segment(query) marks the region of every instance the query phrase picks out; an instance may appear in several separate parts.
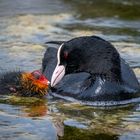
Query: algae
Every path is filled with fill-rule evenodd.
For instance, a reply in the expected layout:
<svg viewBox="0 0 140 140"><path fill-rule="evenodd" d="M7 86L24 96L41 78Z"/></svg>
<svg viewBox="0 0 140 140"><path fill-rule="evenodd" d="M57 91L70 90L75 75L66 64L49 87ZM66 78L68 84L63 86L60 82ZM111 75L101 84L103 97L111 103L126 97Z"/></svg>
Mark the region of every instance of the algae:
<svg viewBox="0 0 140 140"><path fill-rule="evenodd" d="M14 105L18 105L31 106L43 104L46 102L46 99L39 98L33 97L25 97L11 96L6 96L8 97L4 97L0 98L0 103L9 104Z"/></svg>

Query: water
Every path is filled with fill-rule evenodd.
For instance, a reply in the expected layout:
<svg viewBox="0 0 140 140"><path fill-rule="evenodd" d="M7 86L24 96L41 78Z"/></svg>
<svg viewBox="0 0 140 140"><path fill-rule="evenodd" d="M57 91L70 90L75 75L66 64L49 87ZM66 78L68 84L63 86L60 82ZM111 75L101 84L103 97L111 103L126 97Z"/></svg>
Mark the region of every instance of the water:
<svg viewBox="0 0 140 140"><path fill-rule="evenodd" d="M83 0L79 1L73 0L39 0L41 1L35 0L0 0L0 71L19 70L31 71L35 69L40 69L41 65L41 61L46 48L43 43L50 40L67 40L77 36L88 35L97 35L110 41L117 49L123 58L128 62L135 72L140 82L140 2L136 0L109 0L105 1L101 0ZM140 138L140 104L131 104L123 107L103 108L97 108L81 105L77 103L66 102L65 100L51 99L38 105L25 105L24 102L20 105L16 104L0 103L0 140L26 140L30 139L37 140L52 140L59 139L72 140L70 139L79 140L101 139L106 140L132 140L130 139L139 140Z"/></svg>

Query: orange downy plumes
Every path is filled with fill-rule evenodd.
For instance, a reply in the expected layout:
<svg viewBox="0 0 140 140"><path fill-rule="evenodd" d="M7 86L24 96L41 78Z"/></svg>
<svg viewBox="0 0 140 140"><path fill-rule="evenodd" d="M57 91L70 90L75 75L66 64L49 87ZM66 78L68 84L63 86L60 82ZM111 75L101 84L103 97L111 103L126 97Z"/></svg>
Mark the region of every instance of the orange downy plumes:
<svg viewBox="0 0 140 140"><path fill-rule="evenodd" d="M22 89L21 93L24 95L25 93L25 96L37 96L41 97L47 94L47 91L49 87L49 82L44 75L42 75L40 71L36 70L38 71L34 71L31 73L26 73L28 72L22 73L21 80L20 79L21 83L21 87L22 85L21 91Z"/></svg>

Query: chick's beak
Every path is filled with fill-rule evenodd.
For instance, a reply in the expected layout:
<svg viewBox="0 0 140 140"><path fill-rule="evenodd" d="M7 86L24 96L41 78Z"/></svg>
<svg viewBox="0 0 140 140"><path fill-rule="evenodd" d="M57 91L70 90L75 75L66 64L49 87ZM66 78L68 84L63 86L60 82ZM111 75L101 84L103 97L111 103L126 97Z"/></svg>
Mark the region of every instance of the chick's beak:
<svg viewBox="0 0 140 140"><path fill-rule="evenodd" d="M36 80L43 84L47 86L50 84L50 83L47 78L43 75L42 74L39 80Z"/></svg>
<svg viewBox="0 0 140 140"><path fill-rule="evenodd" d="M59 83L64 76L65 74L65 66L63 65L57 65L52 75L51 82L51 87L53 87L58 83Z"/></svg>

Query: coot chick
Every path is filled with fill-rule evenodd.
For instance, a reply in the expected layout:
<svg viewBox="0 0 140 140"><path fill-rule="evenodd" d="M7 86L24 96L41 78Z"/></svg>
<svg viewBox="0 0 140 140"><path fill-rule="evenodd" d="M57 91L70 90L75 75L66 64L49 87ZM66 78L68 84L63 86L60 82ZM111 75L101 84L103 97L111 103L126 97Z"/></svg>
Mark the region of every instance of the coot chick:
<svg viewBox="0 0 140 140"><path fill-rule="evenodd" d="M44 68L49 66L50 64L53 65L49 73L53 73L51 80L51 86L55 89L55 93L59 97L72 97L79 100L84 101L119 101L126 100L138 97L140 97L140 86L138 81L134 73L127 63L122 59L117 51L112 44L99 37L95 36L85 36L83 37L79 37L68 41L62 42L53 41L48 43L60 44L57 54L45 53L43 61L48 57L49 57L48 63L43 62ZM81 81L76 81L72 79L79 75ZM55 71L53 68L56 62ZM81 76L85 77L82 79L81 78Z"/></svg>
<svg viewBox="0 0 140 140"><path fill-rule="evenodd" d="M11 72L1 73L0 76L0 94L3 95L12 95L28 97L42 97L47 94L48 87L49 81L45 78L44 74L43 76L39 70L36 70L31 73L27 72L23 72L19 71Z"/></svg>

